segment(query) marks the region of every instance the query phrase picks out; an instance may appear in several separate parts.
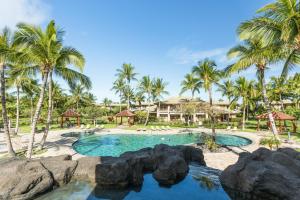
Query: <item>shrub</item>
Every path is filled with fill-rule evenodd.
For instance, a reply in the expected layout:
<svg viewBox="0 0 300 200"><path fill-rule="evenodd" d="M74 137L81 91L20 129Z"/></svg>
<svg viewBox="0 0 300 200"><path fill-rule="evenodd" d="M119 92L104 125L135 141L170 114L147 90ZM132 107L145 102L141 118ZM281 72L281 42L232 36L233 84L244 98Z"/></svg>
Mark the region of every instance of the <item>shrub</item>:
<svg viewBox="0 0 300 200"><path fill-rule="evenodd" d="M212 136L207 134L203 134L205 133L201 134L200 139L200 140L205 146L205 147L211 151L216 151L219 147L219 145L214 141Z"/></svg>
<svg viewBox="0 0 300 200"><path fill-rule="evenodd" d="M145 111L136 111L135 113L135 117L138 123L140 123L140 124L145 122L145 121L147 117L147 112Z"/></svg>
<svg viewBox="0 0 300 200"><path fill-rule="evenodd" d="M273 135L272 137L266 137L261 139L260 141L260 145L267 146L272 150L273 149L273 145L274 147L275 145L277 150L280 144L281 144L280 140L276 139Z"/></svg>

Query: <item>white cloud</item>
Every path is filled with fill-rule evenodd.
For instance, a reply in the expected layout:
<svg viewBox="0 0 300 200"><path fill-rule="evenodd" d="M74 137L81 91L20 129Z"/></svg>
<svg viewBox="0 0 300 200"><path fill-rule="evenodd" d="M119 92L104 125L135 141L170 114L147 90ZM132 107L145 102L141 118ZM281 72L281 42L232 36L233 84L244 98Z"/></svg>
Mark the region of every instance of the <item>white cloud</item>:
<svg viewBox="0 0 300 200"><path fill-rule="evenodd" d="M1 29L6 26L7 26L13 29L17 23L22 22L24 22L34 24L40 24L49 18L50 9L49 5L45 3L41 0L0 0L0 29Z"/></svg>
<svg viewBox="0 0 300 200"><path fill-rule="evenodd" d="M221 64L229 64L229 60L227 58L226 53L228 52L228 48L219 48L208 50L193 50L186 48L172 48L167 52L167 56L172 58L173 59L174 59L176 64L194 64L200 60L206 58L214 59L217 62Z"/></svg>

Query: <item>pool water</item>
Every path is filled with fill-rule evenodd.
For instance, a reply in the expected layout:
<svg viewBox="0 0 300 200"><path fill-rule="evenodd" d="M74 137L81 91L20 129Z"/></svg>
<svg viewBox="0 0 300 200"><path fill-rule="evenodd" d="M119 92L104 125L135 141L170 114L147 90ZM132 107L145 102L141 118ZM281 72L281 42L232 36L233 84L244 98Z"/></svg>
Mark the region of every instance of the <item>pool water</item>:
<svg viewBox="0 0 300 200"><path fill-rule="evenodd" d="M123 199L128 200L140 200L144 199L149 200L166 200L173 199L171 200L192 199L204 199L211 200L215 199L222 200L227 200L231 199L223 189L219 181L219 177L220 171L206 167L195 165L190 165L190 169L188 174L184 180L170 187L161 187L152 176L152 174L145 174L143 184L141 188L132 188L125 190L111 190L98 188L98 187L87 182L78 181L70 183L69 184L44 195L36 200L80 200L84 199L91 200L110 199L115 200L119 200Z"/></svg>
<svg viewBox="0 0 300 200"><path fill-rule="evenodd" d="M81 135L77 141L73 145L73 149L77 152L83 155L94 156L118 156L125 152L130 151L135 151L147 147L153 147L158 144L165 144L173 146L178 145L190 144L201 143L201 138L202 138L200 133L189 133L185 134L164 134L166 135L158 134L115 134L93 135ZM232 135L217 134L216 139L216 143L221 145L234 146L244 146L250 144L251 140L245 138Z"/></svg>

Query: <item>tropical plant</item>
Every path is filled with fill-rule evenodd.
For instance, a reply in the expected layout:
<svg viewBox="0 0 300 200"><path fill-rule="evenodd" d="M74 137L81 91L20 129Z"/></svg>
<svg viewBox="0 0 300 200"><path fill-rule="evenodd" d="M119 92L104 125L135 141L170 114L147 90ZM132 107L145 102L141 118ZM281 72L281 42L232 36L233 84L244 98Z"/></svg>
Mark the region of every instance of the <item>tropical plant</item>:
<svg viewBox="0 0 300 200"><path fill-rule="evenodd" d="M112 90L115 90L115 93L118 94L119 94L119 102L120 106L119 104L120 108L119 106L120 110L119 109L120 113L122 109L121 103L123 102L121 102L122 96L124 92L125 84L124 80L122 78L118 78L113 84Z"/></svg>
<svg viewBox="0 0 300 200"><path fill-rule="evenodd" d="M12 145L9 131L8 120L6 102L6 87L5 82L6 84L5 75L5 70L8 66L13 56L12 55L17 51L14 45L13 46L13 42L10 30L8 28L4 28L1 34L0 35L0 86L2 115L4 130L5 138L9 155L11 156L15 156L15 153Z"/></svg>
<svg viewBox="0 0 300 200"><path fill-rule="evenodd" d="M257 40L247 40L242 44L238 45L229 50L228 55L229 58L237 58L237 61L233 64L229 66L225 69L226 73L230 74L235 72L239 72L245 70L254 65L257 70L258 80L262 87L262 93L264 101L268 114L272 129L273 134L278 138L278 134L273 116L271 112L271 109L266 90L265 71L267 64L271 62L273 58L272 57L274 50L270 47L266 47L261 41Z"/></svg>
<svg viewBox="0 0 300 200"><path fill-rule="evenodd" d="M117 69L117 73L118 79L121 79L126 80L126 84L129 88L130 86L131 81L136 80L137 80L136 77L137 73L134 72L134 66L130 64L124 63L121 68L122 69ZM127 98L127 109L130 109L130 96L127 96L128 100Z"/></svg>
<svg viewBox="0 0 300 200"><path fill-rule="evenodd" d="M238 30L241 38L248 39L259 38L267 44L274 47L272 49L281 50L280 54L277 54L277 59L282 60L286 60L282 72L281 76L286 78L288 72L296 65L294 64L299 64L300 60L300 2L296 0L276 0L276 1L265 6L258 10L257 9L257 13L261 15L241 24Z"/></svg>
<svg viewBox="0 0 300 200"><path fill-rule="evenodd" d="M140 91L145 93L146 95L147 93L147 100L148 104L147 109L147 116L145 121L145 125L149 124L148 123L150 112L150 106L151 100L153 89L153 83L149 76L143 76L141 80L140 79L139 87Z"/></svg>
<svg viewBox="0 0 300 200"><path fill-rule="evenodd" d="M107 98L104 98L102 102L104 103L102 104L106 107L104 108L109 108L110 113L112 109L111 107L112 101L111 99L110 101L110 99L106 97Z"/></svg>
<svg viewBox="0 0 300 200"><path fill-rule="evenodd" d="M94 101L94 97L89 98L89 93L87 92L87 88L83 85L79 84L77 85L72 85L70 88L70 90L71 96L69 97L68 104L71 105L75 106L76 110L78 110L80 109L82 105L90 104Z"/></svg>
<svg viewBox="0 0 300 200"><path fill-rule="evenodd" d="M252 97L254 96L254 92L255 92L253 88L254 83L253 81L249 81L244 77L239 77L236 81L235 85L234 86L234 90L233 92L237 98L241 97L242 99L242 107L243 111L242 124L242 130L246 129L245 128L246 110Z"/></svg>
<svg viewBox="0 0 300 200"><path fill-rule="evenodd" d="M142 102L146 101L145 100L145 97L143 92L139 91L135 94L134 98L135 102L139 104L139 108L141 111L142 106Z"/></svg>
<svg viewBox="0 0 300 200"><path fill-rule="evenodd" d="M160 110L161 99L163 96L164 95L168 95L169 93L166 89L166 85L167 87L168 83L164 82L162 78L155 78L157 79L153 79L152 96L153 101L158 101L158 110Z"/></svg>
<svg viewBox="0 0 300 200"><path fill-rule="evenodd" d="M287 90L285 83L285 79L282 77L273 77L275 76L271 77L269 84L268 83L269 88L269 92L270 94L268 96L275 101L279 101L281 105L281 110L284 111L283 95Z"/></svg>
<svg viewBox="0 0 300 200"><path fill-rule="evenodd" d="M280 144L281 144L280 140L279 140L275 137L265 137L261 139L259 143L261 145L267 146L271 149L269 150L273 150L273 148L275 145L277 150Z"/></svg>
<svg viewBox="0 0 300 200"><path fill-rule="evenodd" d="M218 91L222 93L222 96L226 96L228 100L229 104L229 108L228 118L227 122L229 126L230 119L230 115L231 107L232 106L234 102L233 103L234 97L234 85L233 81L229 80L226 81L225 80L223 84L218 84Z"/></svg>
<svg viewBox="0 0 300 200"><path fill-rule="evenodd" d="M16 89L16 121L15 130L13 134L16 135L18 134L19 130L20 109L20 93L26 91L30 90L34 88L37 89L37 85L32 85L34 84L38 84L33 79L26 74L22 73L14 73L14 67L12 67L12 69L9 74L10 77L7 82L7 85Z"/></svg>
<svg viewBox="0 0 300 200"><path fill-rule="evenodd" d="M209 99L210 111L209 113L212 123L211 122L212 135L214 141L216 136L215 127L215 114L213 108L212 90L212 86L217 83L220 79L222 75L220 71L216 69L216 63L213 61L207 58L202 61L199 61L197 66L194 66L192 70L196 77L197 78L203 82L202 86L206 92L208 92Z"/></svg>
<svg viewBox="0 0 300 200"><path fill-rule="evenodd" d="M193 73L189 73L185 75L184 79L181 83L181 87L182 87L180 94L180 95L188 91L190 91L192 95L192 98L194 98L195 93L200 93L200 88L202 87L202 83L198 78L197 79Z"/></svg>

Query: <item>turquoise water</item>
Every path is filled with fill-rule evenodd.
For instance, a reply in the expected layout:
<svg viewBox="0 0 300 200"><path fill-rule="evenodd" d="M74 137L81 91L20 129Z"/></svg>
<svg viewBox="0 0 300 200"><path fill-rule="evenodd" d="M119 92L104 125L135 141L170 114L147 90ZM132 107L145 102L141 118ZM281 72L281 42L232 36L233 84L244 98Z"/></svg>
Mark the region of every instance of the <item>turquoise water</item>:
<svg viewBox="0 0 300 200"><path fill-rule="evenodd" d="M156 145L161 143L173 146L176 145L180 145L196 143L201 143L201 138L199 133L194 133L190 134L164 134L166 135L158 134L118 134L96 135L81 135L78 141L73 144L73 149L77 152L83 155L94 156L118 156L123 153L129 151L135 151L147 147L153 147ZM217 134L216 141L218 144L230 146L244 146L249 144L252 142L248 139L231 135Z"/></svg>
<svg viewBox="0 0 300 200"><path fill-rule="evenodd" d="M162 187L153 179L152 174L148 174L144 175L144 182L141 188L132 188L125 190L107 190L99 188L96 186L86 182L78 181L70 183L67 185L57 189L37 199L39 200L84 200L82 199L91 200L110 199L115 200L119 200L123 199L128 200L176 200L189 199L194 200L198 199L213 200L228 200L230 199L227 194L223 189L219 181L219 175L220 171L198 165L190 166L189 173L186 178L177 184L170 187Z"/></svg>

